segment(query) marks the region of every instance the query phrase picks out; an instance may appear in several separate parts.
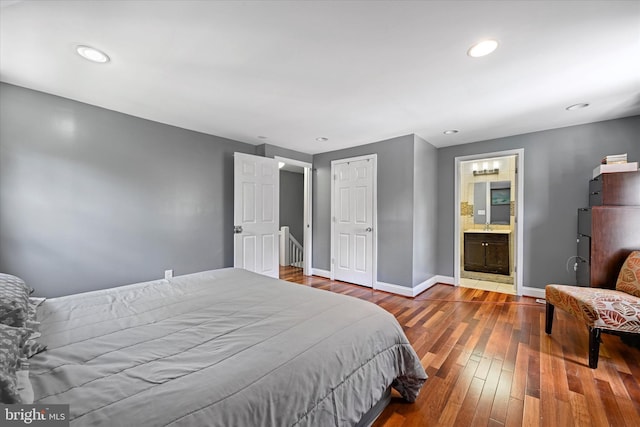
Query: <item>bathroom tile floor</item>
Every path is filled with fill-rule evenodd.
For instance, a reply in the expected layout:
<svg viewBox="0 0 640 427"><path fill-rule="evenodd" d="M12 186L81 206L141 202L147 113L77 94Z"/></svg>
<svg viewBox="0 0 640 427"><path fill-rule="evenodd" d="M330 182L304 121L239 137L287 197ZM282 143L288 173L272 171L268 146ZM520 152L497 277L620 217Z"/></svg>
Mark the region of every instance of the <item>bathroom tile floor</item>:
<svg viewBox="0 0 640 427"><path fill-rule="evenodd" d="M506 294L514 295L516 294L515 289L513 285L506 284L473 279L464 278L460 278L460 286L464 287L484 290L498 292Z"/></svg>

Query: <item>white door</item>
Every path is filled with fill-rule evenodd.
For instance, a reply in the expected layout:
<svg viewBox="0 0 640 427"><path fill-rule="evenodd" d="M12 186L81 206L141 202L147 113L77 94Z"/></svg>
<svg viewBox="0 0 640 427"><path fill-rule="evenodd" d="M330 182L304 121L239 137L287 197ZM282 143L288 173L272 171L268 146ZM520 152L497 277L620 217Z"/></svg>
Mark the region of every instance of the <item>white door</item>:
<svg viewBox="0 0 640 427"><path fill-rule="evenodd" d="M356 160L352 159L332 162L333 188L333 264L334 279L371 287L373 283L374 225L374 185L375 157Z"/></svg>
<svg viewBox="0 0 640 427"><path fill-rule="evenodd" d="M242 153L234 153L234 267L241 268L276 278L280 277L278 260L279 240L278 236L279 222L279 168L276 160Z"/></svg>

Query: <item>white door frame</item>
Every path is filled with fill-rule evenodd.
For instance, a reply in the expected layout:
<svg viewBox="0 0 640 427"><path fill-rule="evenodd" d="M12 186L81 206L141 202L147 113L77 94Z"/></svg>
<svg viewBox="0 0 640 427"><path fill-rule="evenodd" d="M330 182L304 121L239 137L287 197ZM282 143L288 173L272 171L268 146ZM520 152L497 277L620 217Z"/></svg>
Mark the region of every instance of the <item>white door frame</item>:
<svg viewBox="0 0 640 427"><path fill-rule="evenodd" d="M372 219L373 224L372 243L372 289L377 289L377 239L378 235L377 218L377 153L372 154L336 160L331 161L331 216L330 220L331 224L330 253L330 279L335 281L335 274L334 270L335 260L335 251L334 247L336 242L334 238L335 198L335 165L337 164L362 160L368 160L372 161L373 186L372 191L373 206Z"/></svg>
<svg viewBox="0 0 640 427"><path fill-rule="evenodd" d="M304 202L303 225L304 229L303 236L303 275L308 276L312 276L312 239L313 235L312 212L313 191L312 182L312 164L296 160L277 156L273 156L276 161L304 168Z"/></svg>
<svg viewBox="0 0 640 427"><path fill-rule="evenodd" d="M454 239L454 282L455 286L459 286L461 273L460 268L460 254L461 250L460 245L460 192L459 187L461 179L461 163L467 161L488 158L511 156L517 155L517 170L516 179L517 183L515 219L516 221L516 260L514 266L516 273L516 294L521 295L524 287L523 280L523 241L524 233L523 229L524 217L524 148L456 157L455 158L455 205L454 216L455 220Z"/></svg>

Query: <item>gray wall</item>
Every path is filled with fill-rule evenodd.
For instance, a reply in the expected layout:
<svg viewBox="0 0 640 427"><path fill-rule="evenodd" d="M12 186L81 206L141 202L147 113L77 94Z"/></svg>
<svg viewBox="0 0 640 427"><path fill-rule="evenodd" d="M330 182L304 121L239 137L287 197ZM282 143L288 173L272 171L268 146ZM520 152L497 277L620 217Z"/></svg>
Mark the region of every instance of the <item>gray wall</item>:
<svg viewBox="0 0 640 427"><path fill-rule="evenodd" d="M414 135L408 135L387 140L346 149L313 155L314 174L313 179L313 267L330 271L331 189L331 161L377 153L378 247L378 281L409 287L413 285L413 191L413 179Z"/></svg>
<svg viewBox="0 0 640 427"><path fill-rule="evenodd" d="M312 164L313 160L313 156L311 154L303 153L298 151L287 149L269 144L263 144L256 147L256 155L259 155L265 157L273 158L277 156L289 159L296 160Z"/></svg>
<svg viewBox="0 0 640 427"><path fill-rule="evenodd" d="M290 226L290 232L299 243L303 244L303 230L304 208L304 174L281 170L280 173L280 199L279 197L280 226Z"/></svg>
<svg viewBox="0 0 640 427"><path fill-rule="evenodd" d="M0 271L21 276L35 289L38 295L55 296L160 278L165 269L174 269L175 275L228 266L233 264L233 151L255 153L254 146L141 119L50 95L1 83L0 91Z"/></svg>
<svg viewBox="0 0 640 427"><path fill-rule="evenodd" d="M257 153L269 157L276 155L314 163L314 267L330 270L330 160L378 153L378 281L412 287L434 274L453 276L454 212L454 157L520 148L525 148L524 285L541 288L551 282L574 283L574 274L565 270L566 259L575 254L576 210L588 205L588 184L592 170L604 155L628 152L630 160L640 160L640 116L534 133L438 149L412 135L338 151L311 156L266 144L259 147L157 123L10 85L0 83L0 271L24 277L42 296L55 296L159 278L169 267L179 274L233 265L233 243L230 231L233 224L233 152ZM437 222L433 218L431 196L437 191Z"/></svg>
<svg viewBox="0 0 640 427"><path fill-rule="evenodd" d="M436 275L437 223L437 149L429 143L419 137L415 136L414 151L414 207L413 230L413 287Z"/></svg>
<svg viewBox="0 0 640 427"><path fill-rule="evenodd" d="M640 160L640 116L550 130L438 149L438 275L454 276L454 158L458 156L487 153L524 147L524 192L525 208L523 221L524 233L523 239L524 247L523 286L542 288L547 284L561 282L569 284L575 283L575 273L566 271L565 266L568 258L576 254L577 209L588 206L588 183L592 176L592 171L606 154L628 153L630 162Z"/></svg>

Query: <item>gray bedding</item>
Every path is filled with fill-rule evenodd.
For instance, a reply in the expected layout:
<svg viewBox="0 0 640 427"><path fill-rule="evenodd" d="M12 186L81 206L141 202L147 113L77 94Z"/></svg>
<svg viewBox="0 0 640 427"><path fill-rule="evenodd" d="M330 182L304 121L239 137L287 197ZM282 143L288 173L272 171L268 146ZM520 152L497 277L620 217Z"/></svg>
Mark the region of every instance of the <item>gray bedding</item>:
<svg viewBox="0 0 640 427"><path fill-rule="evenodd" d="M70 403L71 425L140 426L339 426L354 425L381 397L391 384L410 402L415 399L426 377L420 362L395 318L380 307L359 299L276 280L242 270L221 269L150 282L46 300L39 308L42 336L49 349L32 358L30 375L34 389L36 403Z"/></svg>

